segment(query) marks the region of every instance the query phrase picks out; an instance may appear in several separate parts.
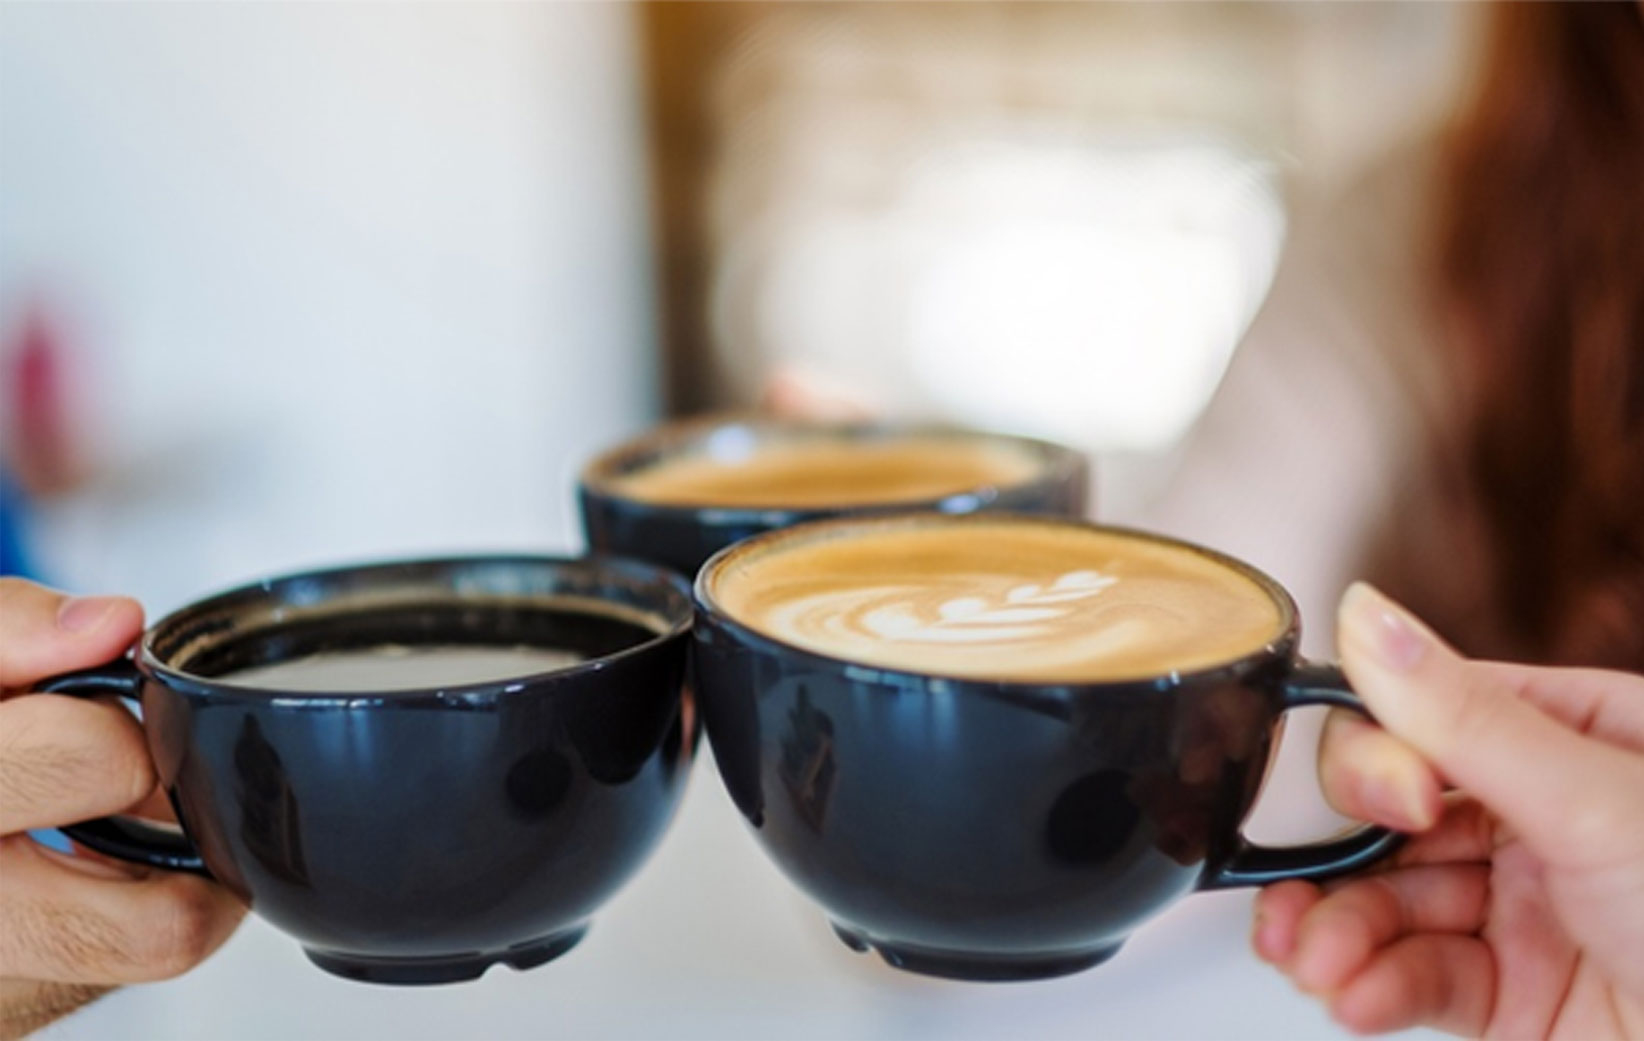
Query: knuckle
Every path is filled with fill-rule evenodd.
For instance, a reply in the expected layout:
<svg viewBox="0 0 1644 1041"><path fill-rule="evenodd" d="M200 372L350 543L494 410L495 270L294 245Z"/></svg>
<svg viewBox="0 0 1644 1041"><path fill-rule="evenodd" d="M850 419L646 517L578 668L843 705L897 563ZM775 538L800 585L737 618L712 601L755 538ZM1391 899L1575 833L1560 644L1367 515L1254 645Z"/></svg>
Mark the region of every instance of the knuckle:
<svg viewBox="0 0 1644 1041"><path fill-rule="evenodd" d="M110 795L119 794L123 808L134 804L149 795L155 788L157 780L153 764L146 745L133 727L122 727L106 744L96 757L100 764L96 772L96 779Z"/></svg>
<svg viewBox="0 0 1644 1041"><path fill-rule="evenodd" d="M15 629L25 623L29 615L39 612L41 600L49 603L50 591L28 580L13 576L0 577L0 621L6 622L6 629Z"/></svg>
<svg viewBox="0 0 1644 1041"><path fill-rule="evenodd" d="M175 875L163 879L160 884L164 895L138 943L142 967L152 978L161 979L180 975L203 961L213 951L218 931L220 905L209 882L192 876Z"/></svg>
<svg viewBox="0 0 1644 1041"><path fill-rule="evenodd" d="M1626 789L1619 786L1586 791L1581 798L1571 800L1564 821L1564 844L1567 849L1602 858L1612 850L1625 851L1627 839L1635 836L1644 841L1644 828L1640 828L1638 808L1634 801L1639 793L1644 793L1644 783Z"/></svg>
<svg viewBox="0 0 1644 1041"><path fill-rule="evenodd" d="M48 700L48 695L21 699L16 708L24 710L9 714L4 741L0 746L0 805L13 812L71 802L81 795L93 796L98 804L115 810L139 801L155 787L154 769L136 726L107 713L124 711L116 708L98 709L95 714L83 711L92 706Z"/></svg>
<svg viewBox="0 0 1644 1041"><path fill-rule="evenodd" d="M1363 914L1377 945L1384 943L1406 932L1409 927L1404 899L1394 879L1384 874L1367 876L1363 881L1365 892L1363 907Z"/></svg>

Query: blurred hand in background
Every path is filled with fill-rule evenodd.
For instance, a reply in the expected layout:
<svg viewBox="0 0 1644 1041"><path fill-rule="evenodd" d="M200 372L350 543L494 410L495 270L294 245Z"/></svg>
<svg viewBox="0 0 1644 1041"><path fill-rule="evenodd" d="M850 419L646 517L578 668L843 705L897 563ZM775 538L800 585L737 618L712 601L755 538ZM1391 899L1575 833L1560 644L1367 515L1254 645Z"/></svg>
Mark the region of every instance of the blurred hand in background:
<svg viewBox="0 0 1644 1041"><path fill-rule="evenodd" d="M848 386L808 368L784 365L777 367L761 386L759 404L761 409L781 419L820 422L867 422L889 419L884 403L876 401L868 388Z"/></svg>

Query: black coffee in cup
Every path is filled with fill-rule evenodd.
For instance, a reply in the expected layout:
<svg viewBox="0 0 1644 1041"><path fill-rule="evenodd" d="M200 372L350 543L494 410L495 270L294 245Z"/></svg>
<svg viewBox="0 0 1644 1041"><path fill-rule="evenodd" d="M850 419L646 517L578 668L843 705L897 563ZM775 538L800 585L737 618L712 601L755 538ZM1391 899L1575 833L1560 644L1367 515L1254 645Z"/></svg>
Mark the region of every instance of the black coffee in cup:
<svg viewBox="0 0 1644 1041"><path fill-rule="evenodd" d="M188 669L226 684L288 692L339 693L456 687L533 677L561 670L651 640L668 629L667 620L619 605L585 598L564 597L515 602L437 602L397 604L351 615L346 626L337 626L334 614L255 631L242 640L207 646L181 660Z"/></svg>
<svg viewBox="0 0 1644 1041"><path fill-rule="evenodd" d="M586 660L585 656L572 651L522 646L476 647L459 644L416 646L385 644L377 647L329 652L238 670L218 677L223 683L293 692L335 692L386 691L498 681L556 670Z"/></svg>
<svg viewBox="0 0 1644 1041"><path fill-rule="evenodd" d="M497 962L525 969L558 957L580 942L595 912L644 861L669 824L697 742L696 711L684 683L691 612L688 590L671 572L631 562L520 556L388 562L273 578L196 602L154 623L131 658L46 682L41 689L85 696L116 694L140 701L148 747L182 829L180 834L119 817L83 822L63 830L97 851L156 867L209 874L298 941L316 965L348 978L389 983L436 983L474 978Z"/></svg>

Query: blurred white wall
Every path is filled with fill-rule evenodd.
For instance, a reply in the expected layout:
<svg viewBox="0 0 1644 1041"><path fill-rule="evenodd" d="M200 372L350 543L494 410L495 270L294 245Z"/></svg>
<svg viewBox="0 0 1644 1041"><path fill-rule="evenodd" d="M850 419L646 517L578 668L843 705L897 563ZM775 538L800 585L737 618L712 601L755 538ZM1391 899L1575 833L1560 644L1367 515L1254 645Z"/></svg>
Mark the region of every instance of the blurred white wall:
<svg viewBox="0 0 1644 1041"><path fill-rule="evenodd" d="M97 479L71 497L42 507L33 526L39 565L69 587L131 591L162 610L222 584L311 563L443 549L576 547L569 488L577 463L596 447L646 422L656 410L645 178L631 11L617 4L378 5L0 5L0 329L14 330L28 301L43 301L62 324L96 409Z"/></svg>

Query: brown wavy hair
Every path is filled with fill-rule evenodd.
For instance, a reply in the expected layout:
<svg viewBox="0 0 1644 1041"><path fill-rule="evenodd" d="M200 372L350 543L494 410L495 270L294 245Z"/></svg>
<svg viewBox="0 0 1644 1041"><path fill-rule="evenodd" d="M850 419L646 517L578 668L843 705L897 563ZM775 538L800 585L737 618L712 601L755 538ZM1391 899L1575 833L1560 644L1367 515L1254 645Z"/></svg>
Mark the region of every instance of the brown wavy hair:
<svg viewBox="0 0 1644 1041"><path fill-rule="evenodd" d="M1493 10L1480 85L1449 133L1438 182L1434 275L1461 407L1436 510L1439 535L1410 536L1449 544L1451 569L1433 552L1398 555L1395 533L1385 583L1466 651L1477 655L1644 671L1644 7L1627 0L1608 3L1507 3Z"/></svg>

